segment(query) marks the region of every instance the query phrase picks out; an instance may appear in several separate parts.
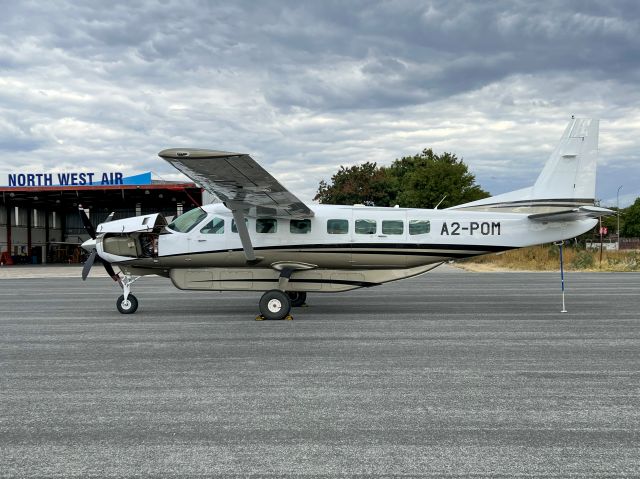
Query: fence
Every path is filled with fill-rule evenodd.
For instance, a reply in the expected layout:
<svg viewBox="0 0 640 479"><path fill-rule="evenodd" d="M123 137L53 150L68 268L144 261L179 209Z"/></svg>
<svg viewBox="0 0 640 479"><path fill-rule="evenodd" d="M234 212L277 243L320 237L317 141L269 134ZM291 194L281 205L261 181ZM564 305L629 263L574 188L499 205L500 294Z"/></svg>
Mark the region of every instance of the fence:
<svg viewBox="0 0 640 479"><path fill-rule="evenodd" d="M640 238L620 238L619 243L619 249L622 250L636 250L640 249Z"/></svg>

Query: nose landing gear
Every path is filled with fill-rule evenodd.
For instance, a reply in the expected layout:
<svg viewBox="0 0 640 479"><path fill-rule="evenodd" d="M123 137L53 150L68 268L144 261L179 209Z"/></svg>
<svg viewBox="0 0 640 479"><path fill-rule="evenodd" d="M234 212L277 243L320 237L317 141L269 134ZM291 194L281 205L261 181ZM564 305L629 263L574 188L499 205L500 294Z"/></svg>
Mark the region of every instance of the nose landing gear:
<svg viewBox="0 0 640 479"><path fill-rule="evenodd" d="M132 314L136 312L138 307L138 300L131 292L131 285L142 276L132 276L126 273L120 282L123 289L123 294L117 300L116 304L118 311L122 314Z"/></svg>
<svg viewBox="0 0 640 479"><path fill-rule="evenodd" d="M123 294L119 297L116 304L118 311L122 314L131 314L135 313L138 307L138 299L132 294L128 294L127 300Z"/></svg>

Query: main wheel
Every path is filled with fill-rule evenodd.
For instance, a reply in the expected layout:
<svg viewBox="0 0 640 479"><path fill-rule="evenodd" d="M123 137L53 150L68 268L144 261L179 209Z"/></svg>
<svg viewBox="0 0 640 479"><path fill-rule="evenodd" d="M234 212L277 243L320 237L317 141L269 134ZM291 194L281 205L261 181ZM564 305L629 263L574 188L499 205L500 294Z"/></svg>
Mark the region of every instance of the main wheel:
<svg viewBox="0 0 640 479"><path fill-rule="evenodd" d="M133 294L129 294L127 300L124 299L124 295L120 295L116 303L118 311L122 314L131 314L135 313L138 307L138 300Z"/></svg>
<svg viewBox="0 0 640 479"><path fill-rule="evenodd" d="M304 305L306 300L307 293L305 292L291 291L292 292L287 292L287 294L290 298L292 307L299 307Z"/></svg>
<svg viewBox="0 0 640 479"><path fill-rule="evenodd" d="M265 319L276 320L284 319L289 313L291 309L291 302L288 295L279 290L270 290L263 294L259 302L259 306L260 312Z"/></svg>

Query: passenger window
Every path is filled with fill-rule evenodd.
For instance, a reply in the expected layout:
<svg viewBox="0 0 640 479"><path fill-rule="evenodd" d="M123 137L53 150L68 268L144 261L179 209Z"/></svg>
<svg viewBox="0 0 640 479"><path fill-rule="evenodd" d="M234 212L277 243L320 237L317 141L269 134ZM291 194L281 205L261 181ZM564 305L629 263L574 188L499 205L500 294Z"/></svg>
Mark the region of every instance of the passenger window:
<svg viewBox="0 0 640 479"><path fill-rule="evenodd" d="M357 219L355 222L355 233L360 234L375 234L377 227L375 220L361 219Z"/></svg>
<svg viewBox="0 0 640 479"><path fill-rule="evenodd" d="M430 221L426 220L409 220L409 234L412 235L426 234L430 232Z"/></svg>
<svg viewBox="0 0 640 479"><path fill-rule="evenodd" d="M294 234L305 234L310 233L311 229L311 219L304 219L302 220L290 220L290 232Z"/></svg>
<svg viewBox="0 0 640 479"><path fill-rule="evenodd" d="M277 220L272 218L260 218L256 220L256 233L277 233Z"/></svg>
<svg viewBox="0 0 640 479"><path fill-rule="evenodd" d="M224 234L224 219L216 217L214 217L211 221L206 224L200 231L201 233L206 234Z"/></svg>
<svg viewBox="0 0 640 479"><path fill-rule="evenodd" d="M342 219L328 219L327 222L327 233L332 234L348 234L348 220Z"/></svg>
<svg viewBox="0 0 640 479"><path fill-rule="evenodd" d="M404 222L401 220L382 220L382 233L386 235L402 235L404 231Z"/></svg>
<svg viewBox="0 0 640 479"><path fill-rule="evenodd" d="M231 229L233 233L238 233L237 226L235 220L232 220L232 222ZM248 219L246 218L243 220L245 221L245 225L248 225Z"/></svg>

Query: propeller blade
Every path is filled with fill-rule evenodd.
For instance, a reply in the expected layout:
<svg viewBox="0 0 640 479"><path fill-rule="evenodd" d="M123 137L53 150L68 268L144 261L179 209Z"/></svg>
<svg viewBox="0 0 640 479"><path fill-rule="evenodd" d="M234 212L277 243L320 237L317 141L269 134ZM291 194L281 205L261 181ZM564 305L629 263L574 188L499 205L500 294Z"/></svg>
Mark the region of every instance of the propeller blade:
<svg viewBox="0 0 640 479"><path fill-rule="evenodd" d="M96 239L96 234L95 229L90 220L88 216L82 207L82 205L79 205L79 213L84 227L86 231L92 239Z"/></svg>
<svg viewBox="0 0 640 479"><path fill-rule="evenodd" d="M120 281L120 277L116 274L111 265L111 264L104 260L102 260L102 263L106 271L109 275L114 281Z"/></svg>
<svg viewBox="0 0 640 479"><path fill-rule="evenodd" d="M82 272L82 277L83 281L86 280L86 279L93 264L97 255L97 250L94 249L90 255L85 262Z"/></svg>
<svg viewBox="0 0 640 479"><path fill-rule="evenodd" d="M114 217L115 211L112 211L105 220L104 223L112 221L113 217Z"/></svg>

